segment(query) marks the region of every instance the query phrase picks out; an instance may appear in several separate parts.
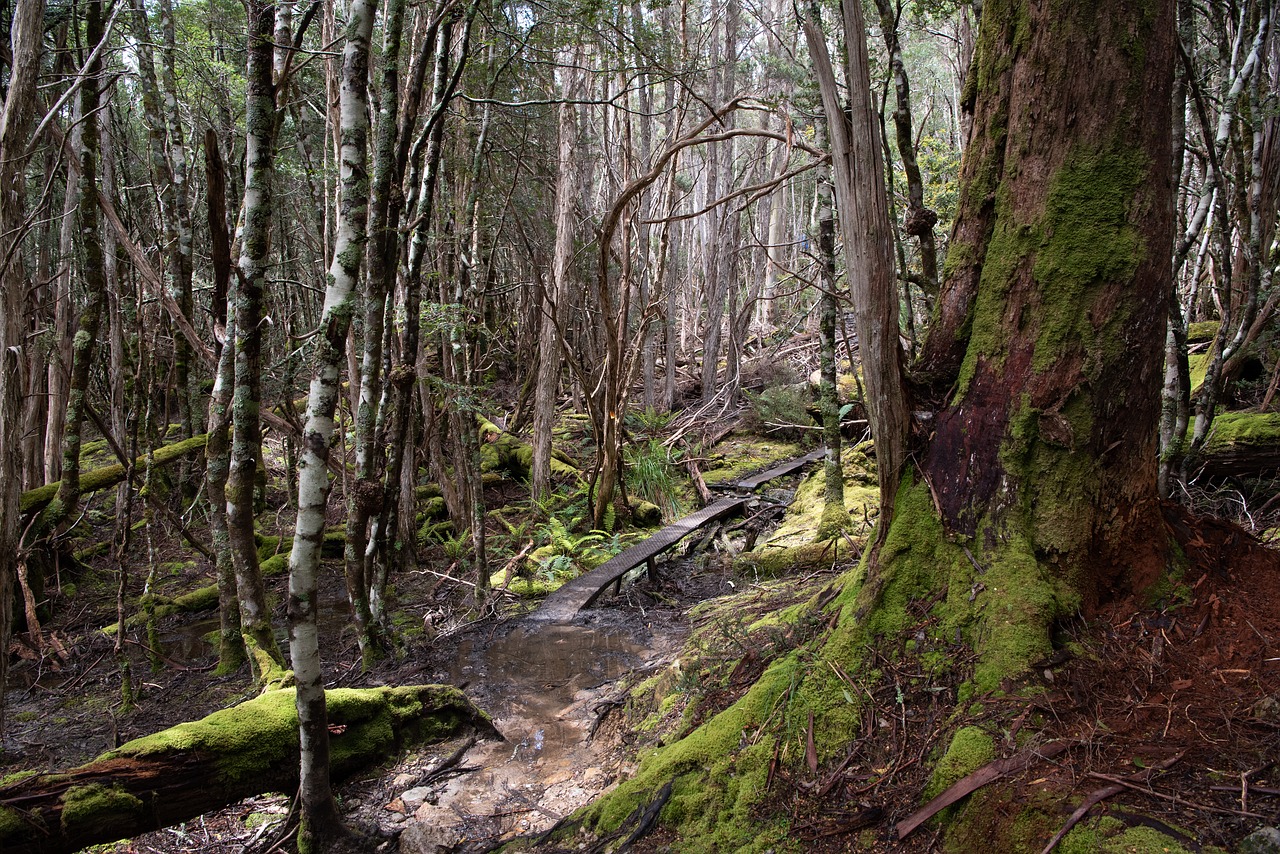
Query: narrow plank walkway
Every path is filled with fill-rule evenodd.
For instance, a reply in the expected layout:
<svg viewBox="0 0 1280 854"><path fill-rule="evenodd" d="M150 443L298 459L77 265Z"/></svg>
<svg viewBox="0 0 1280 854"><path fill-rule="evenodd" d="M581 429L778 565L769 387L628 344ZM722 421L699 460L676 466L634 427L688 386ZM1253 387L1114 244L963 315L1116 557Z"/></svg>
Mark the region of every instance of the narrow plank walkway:
<svg viewBox="0 0 1280 854"><path fill-rule="evenodd" d="M782 463L768 470L740 481L732 485L740 490L749 491L754 490L771 480L789 474L802 468L815 461L822 459L827 452L824 446L803 456Z"/></svg>
<svg viewBox="0 0 1280 854"><path fill-rule="evenodd" d="M690 533L712 522L738 511L750 498L744 494L723 498L694 513L680 519L647 539L628 548L592 571L567 582L545 598L538 608L525 617L530 621L548 623L565 623L570 621L583 609L593 604L610 585L618 581L628 572L672 547ZM726 486L741 492L748 492L773 479L793 472L825 456L825 448L820 448L808 454L788 461L759 474Z"/></svg>
<svg viewBox="0 0 1280 854"><path fill-rule="evenodd" d="M743 495L722 499L664 528L651 537L628 548L590 572L567 582L547 596L540 605L528 618L540 622L569 622L583 609L590 606L606 588L634 568L675 545L688 534L709 523L739 510L749 499Z"/></svg>

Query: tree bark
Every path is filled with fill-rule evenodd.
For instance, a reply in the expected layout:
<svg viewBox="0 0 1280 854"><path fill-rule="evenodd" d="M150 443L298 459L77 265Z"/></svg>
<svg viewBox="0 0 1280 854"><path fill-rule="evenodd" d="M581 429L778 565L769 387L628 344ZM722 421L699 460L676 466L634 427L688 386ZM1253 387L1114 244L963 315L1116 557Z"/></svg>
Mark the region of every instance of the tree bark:
<svg viewBox="0 0 1280 854"><path fill-rule="evenodd" d="M276 110L275 86L272 81L273 33L275 4L264 0L254 0L250 4L246 81L246 133L244 218L239 265L242 278L235 294L235 381L232 403L232 446L227 488L227 524L240 604L242 629L257 674L261 679L271 667L284 665L271 628L254 536L254 486L261 445L260 403L261 393L262 302L270 256Z"/></svg>
<svg viewBox="0 0 1280 854"><path fill-rule="evenodd" d="M892 240L876 116L871 99L864 24L860 3L843 3L850 103L848 114L840 102L825 42L814 21L807 18L804 28L819 84L830 139L847 273L855 310L856 328L866 390L868 418L875 443L881 502L881 519L876 542L882 542L887 532L905 456L909 414L899 338L898 307Z"/></svg>
<svg viewBox="0 0 1280 854"><path fill-rule="evenodd" d="M393 278L399 243L392 220L391 194L397 176L395 156L400 108L399 61L407 0L392 0L387 5L382 54L381 87L369 195L369 221L363 299L363 345L361 357L359 395L355 419L356 485L349 500L346 547L344 560L348 589L359 587L368 597L371 630L378 632L384 615L381 586L375 584L369 524L381 508L382 490L379 482L384 456L377 442L383 390L383 340L386 329L388 279Z"/></svg>
<svg viewBox="0 0 1280 854"><path fill-rule="evenodd" d="M21 403L26 330L26 282L20 255L25 202L23 175L27 158L24 154L34 119L45 6L44 0L32 0L15 6L9 28L11 69L0 120L0 649L7 650L11 627L11 607L18 554L19 493L21 486ZM0 656L0 698L6 689L8 654ZM0 700L0 730L3 726L4 703Z"/></svg>
<svg viewBox="0 0 1280 854"><path fill-rule="evenodd" d="M898 565L911 566L902 537L923 512L938 519L954 544L968 543L979 563L1004 577L985 579L986 588L999 587L1009 622L980 619L985 635L974 632L979 672L1013 678L1050 648L1051 621L1121 592L1144 589L1164 571L1166 541L1157 504L1155 445L1173 234L1170 117L1174 21L1171 0L1146 8L1117 5L1064 11L1036 8L1023 20L1012 3L986 2L981 26L974 143L966 153L960 213L951 250L960 258L940 293L941 318L930 338L966 327L963 360L953 364L951 401L938 411L917 472L903 476L903 489L930 499L889 531ZM1092 55L1094 74L1075 74L1069 56ZM1044 98L1043 81L1062 81L1051 99ZM890 560L885 586L903 583ZM952 558L953 568L968 576L968 560Z"/></svg>
<svg viewBox="0 0 1280 854"><path fill-rule="evenodd" d="M71 369L67 391L67 404L61 443L62 475L57 495L44 511L38 526L40 532L49 533L75 512L80 493L80 473L79 460L89 380L107 288L97 205L81 204L78 209L78 228L83 258L82 279L84 283L85 300L71 345ZM79 152L79 196L81 200L92 199L97 191L98 154L100 146L98 123L99 91L102 68L101 54L95 51L83 72L86 78L79 91L82 121ZM105 36L101 0L92 0L84 6L86 41L96 46Z"/></svg>
<svg viewBox="0 0 1280 854"><path fill-rule="evenodd" d="M908 235L916 237L919 242L922 282L927 294L931 297L936 293L938 280L937 252L933 229L938 215L924 206L923 180L916 155L909 82L906 73L898 31L898 19L901 13L902 2L892 5L889 0L876 0L882 32L889 56L890 72L894 88L895 104L892 115L898 150L907 182L908 206L905 230Z"/></svg>
<svg viewBox="0 0 1280 854"><path fill-rule="evenodd" d="M68 854L93 844L110 842L184 822L252 795L273 791L291 792L298 784L298 723L293 689L272 691L240 705L128 743L66 773L36 775L0 788L0 847L9 854ZM446 686L407 686L364 689L336 689L328 695L328 716L345 731L335 737L332 764L334 779L345 779L411 745L440 741L470 727L487 737L499 737L488 717L454 688Z"/></svg>
<svg viewBox="0 0 1280 854"><path fill-rule="evenodd" d="M301 755L299 846L308 850L322 849L342 831L330 783L329 740L317 621L318 595L317 575L331 485L328 466L347 338L357 306L356 298L367 239L368 199L368 98L369 50L376 8L367 0L353 0L348 9L347 37L341 71L339 117L341 187L334 250L316 343L314 377L311 383L298 479L298 509L293 549L291 553L288 609L291 661L296 680ZM348 590L363 658L368 662L372 649L367 591L360 579L349 579Z"/></svg>
<svg viewBox="0 0 1280 854"><path fill-rule="evenodd" d="M581 98L583 72L577 67L580 63L580 51L564 49L564 100L558 106L558 140L553 220L555 233L549 294L543 289L539 314L538 360L533 403L531 490L535 501L545 499L550 493L552 445L552 431L555 425L557 396L563 362L561 337L568 319L567 305L570 293L575 236L575 213L578 190L577 158L578 108L574 101Z"/></svg>

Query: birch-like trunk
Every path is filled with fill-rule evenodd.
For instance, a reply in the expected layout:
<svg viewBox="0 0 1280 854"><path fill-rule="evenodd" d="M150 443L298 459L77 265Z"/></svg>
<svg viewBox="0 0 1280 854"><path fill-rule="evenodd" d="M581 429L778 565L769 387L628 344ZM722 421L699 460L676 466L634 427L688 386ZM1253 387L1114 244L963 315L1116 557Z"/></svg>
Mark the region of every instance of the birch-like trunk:
<svg viewBox="0 0 1280 854"><path fill-rule="evenodd" d="M314 358L315 373L311 384L299 466L298 507L294 543L290 558L289 621L291 660L297 684L296 700L300 735L300 849L313 850L331 840L342 825L330 787L327 718L317 624L317 577L330 487L328 461L334 438L334 414L340 392L340 376L348 333L357 307L356 297L367 237L368 203L368 92L369 48L376 8L367 0L354 0L350 5L340 84L340 196L334 249ZM361 648L366 660L370 657L368 600L364 587L349 589Z"/></svg>
<svg viewBox="0 0 1280 854"><path fill-rule="evenodd" d="M394 272L398 243L392 218L391 196L395 178L396 152L400 106L399 61L406 6L406 0L392 0L387 5L382 54L381 90L375 136L369 198L369 221L363 299L363 343L355 427L356 483L349 502L344 560L348 590L363 588L369 597L370 629L378 633L384 613L381 585L374 584L372 548L377 539L369 537L369 523L381 508L382 489L379 480L383 456L376 441L383 389L383 343L386 321L388 275Z"/></svg>
<svg viewBox="0 0 1280 854"><path fill-rule="evenodd" d="M413 215L404 284L403 309L404 324L400 336L400 359L388 378L393 385L390 396L392 411L387 414L387 445L389 449L379 524L383 540L375 572L382 579L388 574L400 531L399 505L406 460L413 460L411 412L416 383L420 337L420 316L422 293L422 266L426 250L441 160L444 112L452 92L450 56L454 23L447 19L437 30L432 88L431 112L423 135L418 142L426 149L418 181L411 181L416 193L413 205L407 208Z"/></svg>
<svg viewBox="0 0 1280 854"><path fill-rule="evenodd" d="M272 76L272 41L275 5L267 0L254 0L250 4L246 81L246 126L244 219L239 264L242 279L233 301L235 319L234 352L234 388L232 402L232 444L227 489L227 522L233 564L236 575L243 634L259 679L284 662L272 633L254 535L254 487L261 441L260 411L262 302L271 250L270 229L272 216L276 97Z"/></svg>

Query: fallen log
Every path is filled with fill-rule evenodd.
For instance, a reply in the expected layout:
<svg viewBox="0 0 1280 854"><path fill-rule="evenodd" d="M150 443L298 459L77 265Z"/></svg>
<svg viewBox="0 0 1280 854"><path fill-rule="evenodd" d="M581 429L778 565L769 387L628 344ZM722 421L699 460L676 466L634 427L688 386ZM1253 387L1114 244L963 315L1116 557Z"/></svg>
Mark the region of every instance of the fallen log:
<svg viewBox="0 0 1280 854"><path fill-rule="evenodd" d="M298 786L298 724L293 689L273 690L243 704L127 743L80 767L61 773L35 774L0 786L0 850L10 854L68 854L92 844L112 842L186 821L252 795L272 791L292 792ZM340 780L387 758L409 744L444 740L468 727L500 739L489 718L454 687L433 685L327 691L333 779Z"/></svg>
<svg viewBox="0 0 1280 854"><path fill-rule="evenodd" d="M123 481L126 476L125 467L118 463L97 468L80 474L80 494L84 495L114 486ZM186 456L204 451L209 434L203 434L153 450L151 463L153 467L162 467ZM41 511L56 497L61 480L26 491L20 496L20 511L25 514ZM135 465L141 471L147 464L146 456L137 458Z"/></svg>
<svg viewBox="0 0 1280 854"><path fill-rule="evenodd" d="M1211 477L1256 477L1280 471L1280 413L1264 413L1239 411L1219 414L1215 417L1208 437L1195 462L1194 469Z"/></svg>

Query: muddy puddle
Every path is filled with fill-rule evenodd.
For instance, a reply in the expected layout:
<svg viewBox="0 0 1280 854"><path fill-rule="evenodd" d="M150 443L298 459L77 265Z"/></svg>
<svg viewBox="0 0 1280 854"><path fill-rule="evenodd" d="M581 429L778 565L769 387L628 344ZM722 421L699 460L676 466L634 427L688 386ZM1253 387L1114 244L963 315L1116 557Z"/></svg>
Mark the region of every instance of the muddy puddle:
<svg viewBox="0 0 1280 854"><path fill-rule="evenodd" d="M611 703L616 681L622 676L660 664L662 660L648 637L638 638L636 629L605 620L599 625L518 624L504 633L461 640L454 664L444 680L463 687L468 695L491 715L506 741L479 742L466 753L459 764L469 770L430 788L408 789L386 806L393 821L402 822L401 851L412 852L436 850L542 831L598 795L618 778L617 760L589 739L601 709Z"/></svg>

